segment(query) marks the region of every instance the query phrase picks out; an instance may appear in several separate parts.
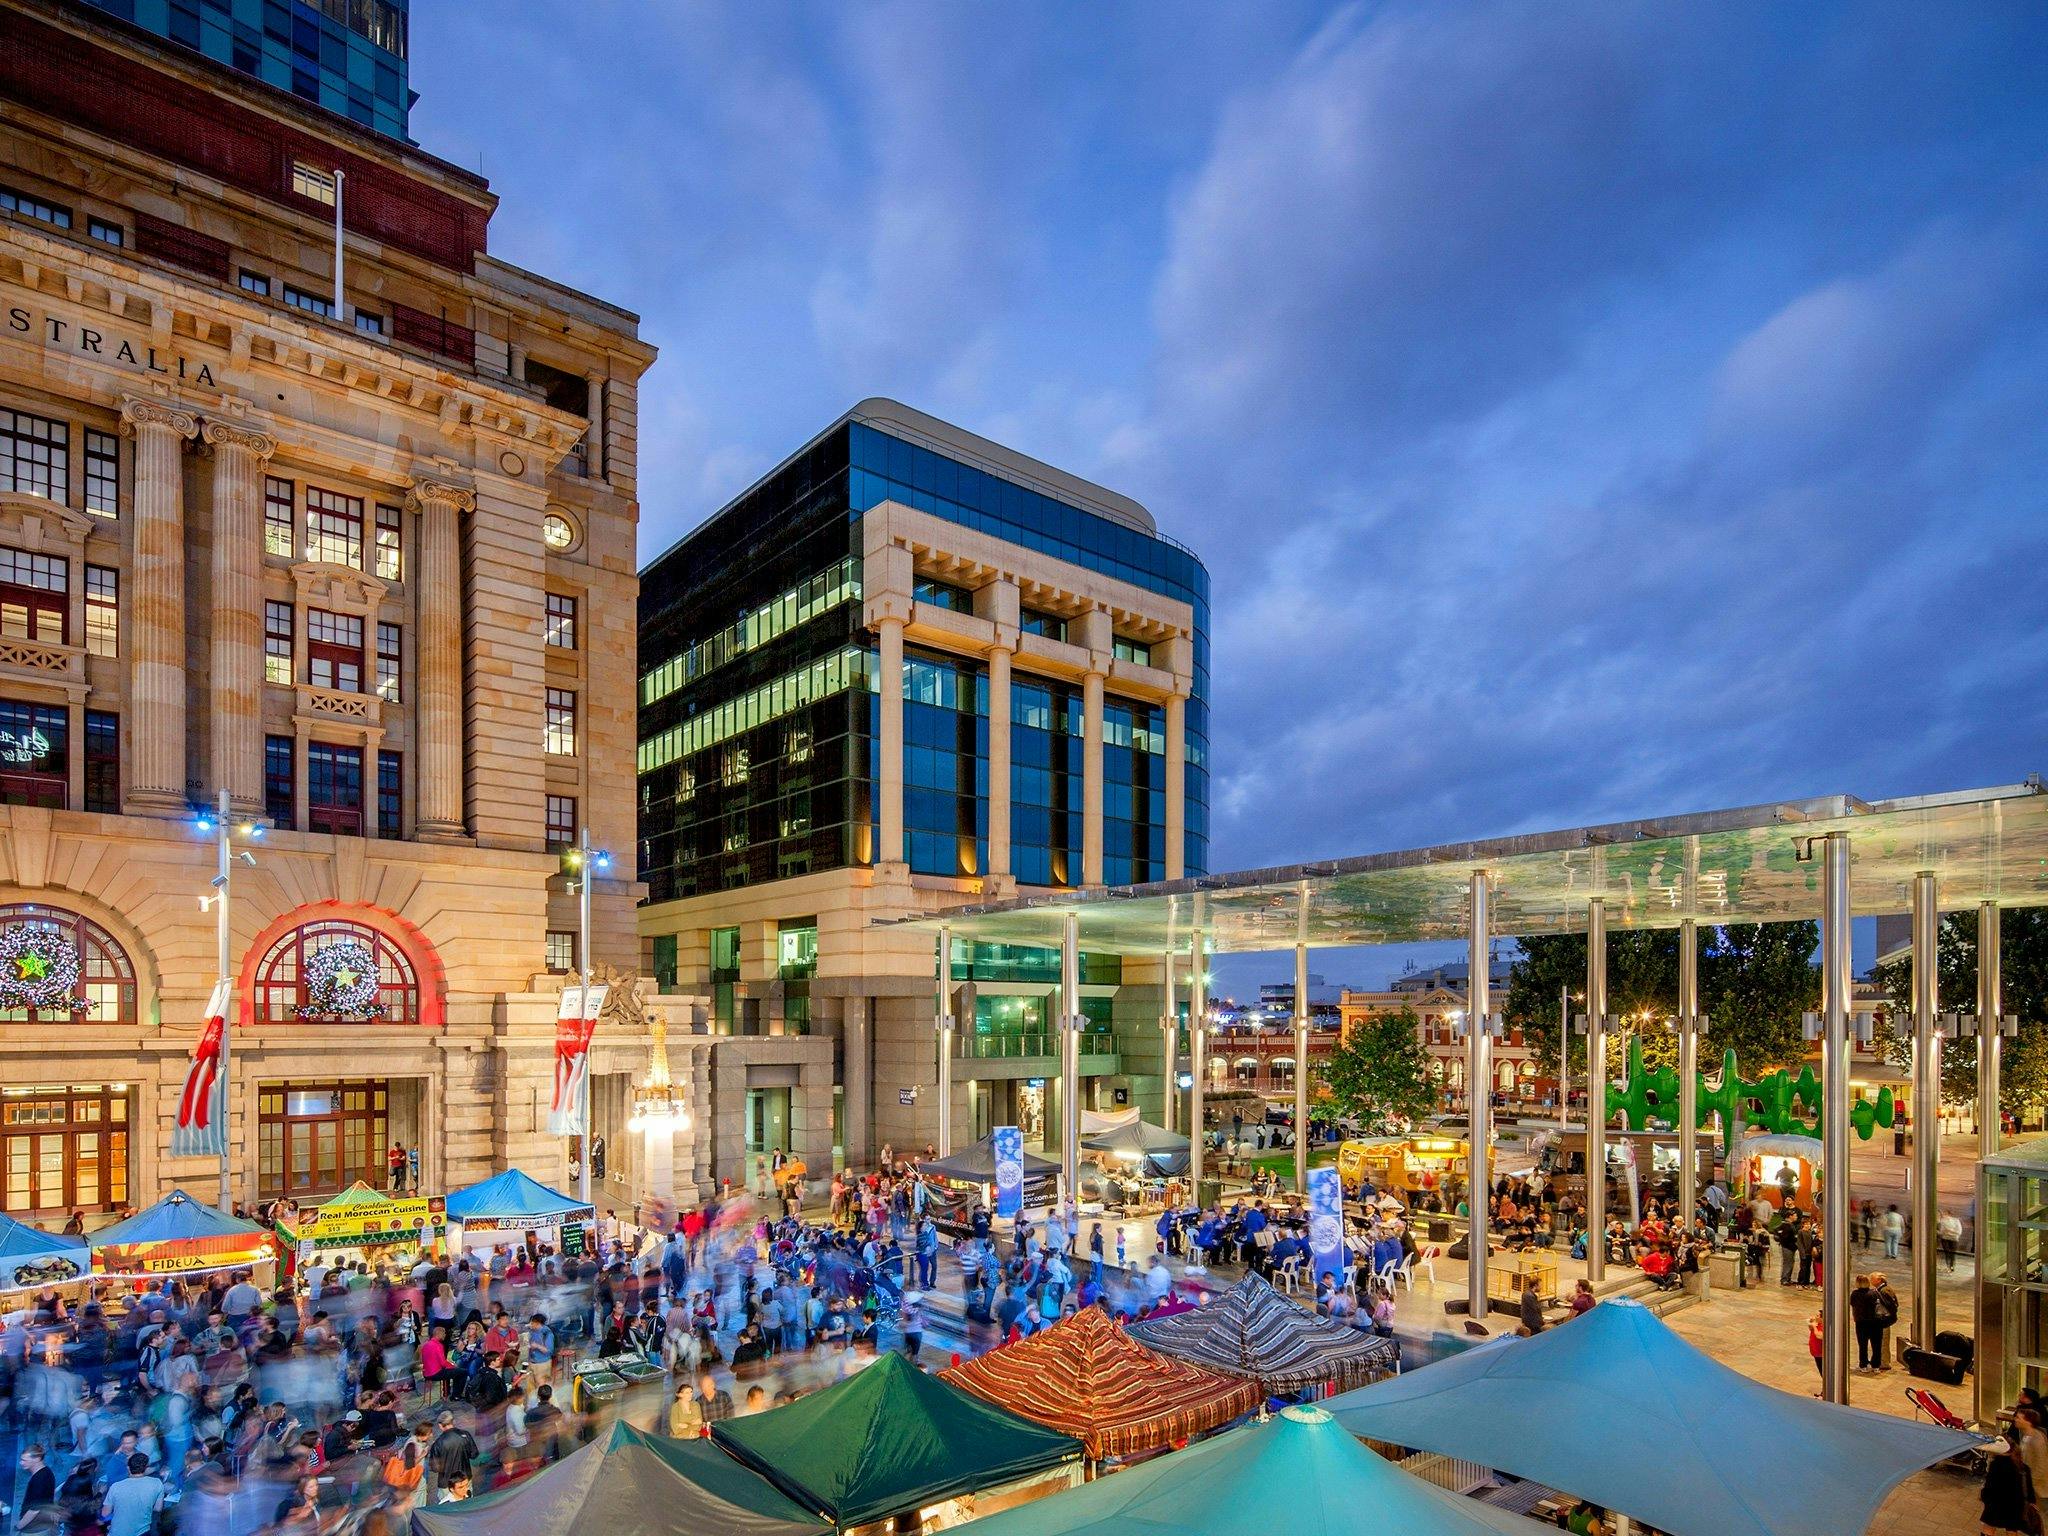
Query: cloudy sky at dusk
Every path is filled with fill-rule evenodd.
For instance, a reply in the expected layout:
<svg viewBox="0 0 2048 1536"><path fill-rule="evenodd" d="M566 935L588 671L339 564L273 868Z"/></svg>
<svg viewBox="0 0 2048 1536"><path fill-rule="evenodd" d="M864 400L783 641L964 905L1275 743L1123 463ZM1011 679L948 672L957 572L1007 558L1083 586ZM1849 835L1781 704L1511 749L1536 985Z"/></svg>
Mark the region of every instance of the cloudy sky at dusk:
<svg viewBox="0 0 2048 1536"><path fill-rule="evenodd" d="M425 148L488 174L502 198L493 251L636 310L663 355L642 395L643 554L657 551L863 395L888 394L1135 496L1212 568L1215 612L1214 866L1229 868L1815 793L1895 794L2013 780L2048 767L2043 561L2048 493L2048 12L2036 6L1219 6L423 4L413 8L414 132ZM1385 960L1359 961L1330 978L1377 982Z"/></svg>

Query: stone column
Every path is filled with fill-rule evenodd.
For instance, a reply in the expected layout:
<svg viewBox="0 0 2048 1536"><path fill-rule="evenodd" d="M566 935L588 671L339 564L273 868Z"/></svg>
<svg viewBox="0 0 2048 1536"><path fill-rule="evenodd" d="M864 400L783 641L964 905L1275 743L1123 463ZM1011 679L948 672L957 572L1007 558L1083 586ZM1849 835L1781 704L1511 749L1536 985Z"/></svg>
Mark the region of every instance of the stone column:
<svg viewBox="0 0 2048 1536"><path fill-rule="evenodd" d="M1176 880L1185 877L1186 827L1186 711L1187 695L1177 692L1166 700L1165 713L1166 740L1164 758L1165 790L1165 879Z"/></svg>
<svg viewBox="0 0 2048 1536"><path fill-rule="evenodd" d="M905 862L904 809L903 617L886 615L877 619L879 670L879 776L877 781L879 841L874 860L877 865Z"/></svg>
<svg viewBox="0 0 2048 1536"><path fill-rule="evenodd" d="M185 540L181 454L184 441L195 437L199 424L193 414L163 402L130 397L123 401L122 420L136 441L133 505L135 543L130 618L132 690L128 736L132 749L126 808L134 813L181 816L187 811L186 699Z"/></svg>
<svg viewBox="0 0 2048 1536"><path fill-rule="evenodd" d="M474 492L450 482L415 480L408 501L420 513L414 584L418 590L416 740L417 744L416 833L418 841L447 843L465 841L462 678L463 664L462 585L459 518L475 508Z"/></svg>
<svg viewBox="0 0 2048 1536"><path fill-rule="evenodd" d="M585 439L588 474L593 478L604 478L604 399L606 375L599 371L586 375L588 398L587 416L588 420Z"/></svg>
<svg viewBox="0 0 2048 1536"><path fill-rule="evenodd" d="M988 655L988 866L985 874L999 878L1007 877L1012 873L1011 838L1012 782L1012 719L1011 650L998 645Z"/></svg>
<svg viewBox="0 0 2048 1536"><path fill-rule="evenodd" d="M1104 876L1104 674L1091 668L1084 678L1083 813L1083 857L1082 884L1089 886L1100 886Z"/></svg>
<svg viewBox="0 0 2048 1536"><path fill-rule="evenodd" d="M276 440L268 434L229 420L206 423L202 435L214 454L210 710L210 763L213 788L227 790L234 813L255 817L264 812L262 710L263 659L261 563L263 466L276 449Z"/></svg>

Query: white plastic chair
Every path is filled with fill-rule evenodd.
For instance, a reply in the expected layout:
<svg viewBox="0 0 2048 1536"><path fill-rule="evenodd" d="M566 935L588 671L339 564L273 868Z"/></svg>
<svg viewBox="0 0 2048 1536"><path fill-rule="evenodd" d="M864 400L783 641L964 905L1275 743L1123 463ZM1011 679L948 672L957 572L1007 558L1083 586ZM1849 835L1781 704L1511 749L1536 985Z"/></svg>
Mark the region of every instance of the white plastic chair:
<svg viewBox="0 0 2048 1536"><path fill-rule="evenodd" d="M1280 1287L1291 1295L1297 1293L1301 1278L1301 1259L1297 1256L1283 1261L1276 1273L1276 1279Z"/></svg>
<svg viewBox="0 0 2048 1536"><path fill-rule="evenodd" d="M1434 1259L1442 1254L1442 1249L1435 1245L1428 1245L1418 1250L1407 1266L1407 1277L1411 1290L1413 1282L1412 1275L1414 1269L1419 1268L1425 1273L1432 1285L1438 1283L1434 1270Z"/></svg>

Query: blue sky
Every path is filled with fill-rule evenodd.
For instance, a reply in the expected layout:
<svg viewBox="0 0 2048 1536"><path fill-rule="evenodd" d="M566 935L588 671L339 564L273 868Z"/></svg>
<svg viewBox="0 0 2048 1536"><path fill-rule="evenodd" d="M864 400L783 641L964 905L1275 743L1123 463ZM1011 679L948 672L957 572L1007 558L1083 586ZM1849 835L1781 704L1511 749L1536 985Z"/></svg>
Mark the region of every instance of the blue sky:
<svg viewBox="0 0 2048 1536"><path fill-rule="evenodd" d="M491 230L495 253L635 309L662 355L642 394L643 553L657 551L861 396L889 394L1133 495L1208 559L1215 581L1215 861L1221 869L1815 793L1889 796L2046 772L2048 457L2048 12L2036 6L1022 5L415 4L413 131L427 149L486 172L505 202ZM1318 965L1334 980L1378 981L1386 955Z"/></svg>

